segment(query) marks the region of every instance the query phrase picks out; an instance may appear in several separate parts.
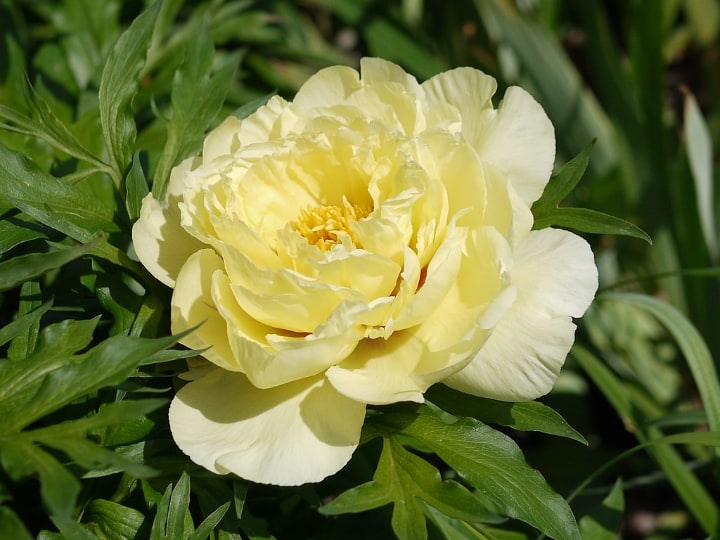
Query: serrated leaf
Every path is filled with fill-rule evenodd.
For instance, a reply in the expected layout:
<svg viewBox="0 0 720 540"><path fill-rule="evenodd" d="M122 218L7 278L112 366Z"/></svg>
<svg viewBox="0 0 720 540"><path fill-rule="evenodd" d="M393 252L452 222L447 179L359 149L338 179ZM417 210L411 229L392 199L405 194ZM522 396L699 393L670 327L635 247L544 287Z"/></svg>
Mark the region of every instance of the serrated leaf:
<svg viewBox="0 0 720 540"><path fill-rule="evenodd" d="M502 514L524 521L551 537L560 540L575 540L580 538L576 522L567 502L552 490L540 473L527 465L519 448L509 437L473 419L464 418L450 424L444 422L426 407L420 407L416 414L393 413L384 415L378 421L418 440L429 448L455 470Z"/></svg>
<svg viewBox="0 0 720 540"><path fill-rule="evenodd" d="M169 177L171 168L181 160L196 152L205 136L205 131L220 109L234 76L239 56L233 55L223 61L219 68L213 72L214 47L207 28L207 21L203 20L194 34L194 38L188 41L185 48L185 59L176 72L171 94L173 113L167 128L167 138L156 170L153 187L153 195L159 199L163 197Z"/></svg>
<svg viewBox="0 0 720 540"><path fill-rule="evenodd" d="M563 419L561 415L549 407L539 402L533 401L511 403L473 396L453 390L443 385L435 385L425 394L427 399L445 411L457 416L469 416L488 424L498 424L522 431L536 431L572 439L587 445L586 439Z"/></svg>
<svg viewBox="0 0 720 540"><path fill-rule="evenodd" d="M32 161L0 144L0 194L21 210L28 208L36 209L36 213L25 212L48 226L65 233L79 241L86 242L99 231L116 232L120 228L113 222L113 209L100 206L94 197L77 186L72 186L40 170ZM84 231L81 239L56 225L67 222ZM42 220L35 214L46 216Z"/></svg>
<svg viewBox="0 0 720 540"><path fill-rule="evenodd" d="M582 535L583 540L615 540L618 536L623 522L625 506L622 486L622 482L619 478L608 495L600 505L592 509L589 514L580 519L578 524Z"/></svg>
<svg viewBox="0 0 720 540"><path fill-rule="evenodd" d="M135 19L128 29L121 35L111 50L102 73L98 95L100 116L103 133L114 171L115 184L119 186L125 170L130 163L137 132L132 107L132 100L138 89L140 72L145 62L145 57L162 0L157 0L148 9Z"/></svg>
<svg viewBox="0 0 720 540"><path fill-rule="evenodd" d="M454 481L442 481L438 470L421 458L405 450L400 443L392 437L384 437L384 446L373 480L343 493L319 510L324 514L331 515L349 512L359 512L393 503L392 528L400 539L425 539L427 535L422 507L418 503L418 499L423 500L447 515L471 521L478 521L488 512L481 502L462 486Z"/></svg>
<svg viewBox="0 0 720 540"><path fill-rule="evenodd" d="M145 339L123 336L111 337L87 352L80 355L72 354L89 344L89 339L77 339L78 329L83 330L91 321L65 321L46 328L43 334L45 339L25 362L5 365L0 368L0 433L7 433L19 430L52 411L91 391L107 386L118 384L127 378L144 358L175 343L176 338ZM82 338L91 338L86 331Z"/></svg>
<svg viewBox="0 0 720 540"><path fill-rule="evenodd" d="M32 135L46 141L56 148L75 158L91 163L96 166L98 170L108 171L107 165L86 149L67 127L55 114L47 102L32 86L28 85L26 101L36 121L31 124L33 130Z"/></svg>
<svg viewBox="0 0 720 540"><path fill-rule="evenodd" d="M145 517L142 513L135 509L110 501L102 499L93 499L88 505L84 513L83 518L86 523L92 523L100 534L98 536L103 540L132 540L137 538L138 531L143 523Z"/></svg>
<svg viewBox="0 0 720 540"><path fill-rule="evenodd" d="M47 253L35 253L16 256L6 261L0 262L0 292L13 288L28 280L37 278L52 270L56 269L70 262L87 254L97 247L102 238L98 237L85 244L81 244Z"/></svg>

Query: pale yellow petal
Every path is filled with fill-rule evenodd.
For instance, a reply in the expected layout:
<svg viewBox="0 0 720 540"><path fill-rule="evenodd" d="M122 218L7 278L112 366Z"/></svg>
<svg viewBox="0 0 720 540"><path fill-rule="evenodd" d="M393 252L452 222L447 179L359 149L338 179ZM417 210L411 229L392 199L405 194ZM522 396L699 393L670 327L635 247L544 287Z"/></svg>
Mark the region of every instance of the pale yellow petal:
<svg viewBox="0 0 720 540"><path fill-rule="evenodd" d="M327 322L317 329L315 333L304 336L287 333L281 334L282 330L265 326L245 313L236 302L228 279L224 274L216 273L213 285L213 297L220 312L228 324L228 333L232 350L238 363L255 386L262 388L269 388L324 372L330 366L340 362L353 351L359 339L363 338L364 328L357 322L366 310L364 304L343 304L332 314Z"/></svg>
<svg viewBox="0 0 720 540"><path fill-rule="evenodd" d="M445 381L448 385L468 393L500 400L519 401L534 399L550 391L573 343L575 327L571 318L581 316L590 304L597 288L597 271L591 250L585 241L569 232L551 229L532 231L515 251L515 265L511 271L511 280L517 291L517 298L500 320L482 349L468 366Z"/></svg>
<svg viewBox="0 0 720 540"><path fill-rule="evenodd" d="M461 67L436 75L422 84L428 111L427 116L435 122L441 121L448 122L456 119L448 113L439 117L439 112L449 104L455 107L459 113L462 124L462 132L466 140L472 142L478 139L478 135L483 129L482 125L484 118L480 111L492 108L491 98L495 92L497 87L495 79L476 69L465 67Z"/></svg>
<svg viewBox="0 0 720 540"><path fill-rule="evenodd" d="M202 378L191 382L181 389L171 404L169 417L171 430L176 443L194 462L218 474L233 473L252 482L282 485L297 485L319 481L339 471L349 460L358 444L365 411L365 405L340 395L323 377L306 379L271 389L261 390L252 385L244 375L218 369Z"/></svg>
<svg viewBox="0 0 720 540"><path fill-rule="evenodd" d="M226 369L241 371L242 367L236 361L229 345L226 322L220 314L212 297L212 283L214 273L224 273L223 260L211 249L204 249L194 253L185 264L179 274L171 302L171 320L173 333L178 333L196 327L196 329L181 340L182 345L195 349L209 349L201 354L215 364Z"/></svg>
<svg viewBox="0 0 720 540"><path fill-rule="evenodd" d="M487 112L483 128L470 142L475 145L482 160L494 165L503 173L524 202L529 205L540 197L551 175L555 156L555 138L553 125L542 108L529 93L517 87L510 87L496 111Z"/></svg>
<svg viewBox="0 0 720 540"><path fill-rule="evenodd" d="M358 90L361 86L358 72L347 66L333 66L319 71L307 80L298 91L292 103L293 109L309 109L332 106L342 102L352 93Z"/></svg>
<svg viewBox="0 0 720 540"><path fill-rule="evenodd" d="M186 186L186 173L200 161L196 158L191 158L184 161L172 170L165 201L157 201L150 193L143 199L140 215L132 230L133 246L140 261L156 278L169 287L174 287L176 277L182 266L192 253L206 246L183 229L178 205L181 199L181 195Z"/></svg>
<svg viewBox="0 0 720 540"><path fill-rule="evenodd" d="M360 66L361 80L366 84L382 84L390 82L400 84L407 91L415 93L419 89L419 85L414 77L406 72L398 65L383 59L374 57L363 57L360 62Z"/></svg>

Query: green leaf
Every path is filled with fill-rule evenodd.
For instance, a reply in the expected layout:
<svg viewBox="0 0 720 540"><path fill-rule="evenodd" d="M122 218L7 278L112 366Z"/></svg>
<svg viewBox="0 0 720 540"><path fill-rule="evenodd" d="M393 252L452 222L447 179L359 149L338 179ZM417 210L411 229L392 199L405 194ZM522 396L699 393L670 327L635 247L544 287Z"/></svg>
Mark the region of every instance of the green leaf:
<svg viewBox="0 0 720 540"><path fill-rule="evenodd" d="M551 226L556 226L594 234L600 234L626 236L632 237L646 241L649 245L653 243L651 237L637 226L620 218L586 208L559 208L536 219L533 226L536 230Z"/></svg>
<svg viewBox="0 0 720 540"><path fill-rule="evenodd" d="M445 411L457 416L469 416L488 424L498 424L522 431L536 431L572 439L587 445L585 438L568 424L557 412L541 403L534 401L512 403L477 397L453 390L443 385L434 385L425 395L427 399Z"/></svg>
<svg viewBox="0 0 720 540"><path fill-rule="evenodd" d="M27 331L39 322L41 318L48 310L51 306L53 302L49 301L40 306L31 310L0 329L0 347L12 339Z"/></svg>
<svg viewBox="0 0 720 540"><path fill-rule="evenodd" d="M627 388L606 364L589 351L576 343L570 354L588 374L612 405L624 421L643 444L623 454L610 463L614 463L627 454L632 453L638 449L647 447L650 454L656 459L676 491L697 520L708 534L713 535L720 525L720 511L714 499L695 475L687 466L681 455L671 446L653 444L663 439L662 432L652 425L641 431L632 428L633 425L642 425L644 418L638 418L637 409ZM569 501L588 484L594 476L592 476L577 488L568 498ZM603 467L595 472L603 471Z"/></svg>
<svg viewBox="0 0 720 540"><path fill-rule="evenodd" d="M40 327L40 320L32 322L26 330L13 337L7 352L7 356L9 361L23 360L33 352L38 342ZM24 282L20 289L20 298L18 306L17 316L21 318L25 315L40 307L40 303L42 298L42 292L39 283L33 280Z"/></svg>
<svg viewBox="0 0 720 540"><path fill-rule="evenodd" d="M126 208L129 216L132 221L136 220L140 214L142 200L149 191L148 184L139 159L139 155L136 151L132 160L132 165L126 177Z"/></svg>
<svg viewBox="0 0 720 540"><path fill-rule="evenodd" d="M80 355L72 354L88 345L97 320L77 321L68 320L48 327L42 332L41 341L36 350L26 361L9 364L0 367L0 434L19 430L52 411L91 391L107 386L119 384L127 378L144 358L175 343L176 338L143 339L123 336L109 338L87 352Z"/></svg>
<svg viewBox="0 0 720 540"><path fill-rule="evenodd" d="M241 120L246 118L268 102L270 98L277 94L273 92L266 95L257 98L249 102L235 110L232 114L237 118Z"/></svg>
<svg viewBox="0 0 720 540"><path fill-rule="evenodd" d="M582 178L590 161L590 155L595 144L594 141L588 145L576 156L571 160L566 163L556 172L552 175L541 196L538 200L533 203L532 208L533 215L537 218L548 212L555 210L565 197L569 195Z"/></svg>
<svg viewBox="0 0 720 540"><path fill-rule="evenodd" d="M184 471L173 490L169 501L166 534L168 538L172 539L185 537L185 526L186 516L189 512L190 490L190 478Z"/></svg>
<svg viewBox="0 0 720 540"><path fill-rule="evenodd" d="M239 55L232 55L225 59L217 69L213 71L214 47L207 28L207 21L203 20L191 39L187 43L185 49L185 60L176 72L171 95L173 114L168 126L167 137L155 174L153 189L155 198L162 199L168 182L171 168L181 160L197 152L205 135L205 131L220 109L233 79L239 59Z"/></svg>
<svg viewBox="0 0 720 540"><path fill-rule="evenodd" d="M111 50L102 73L98 95L101 126L113 168L115 184L119 187L125 171L131 160L137 132L132 107L132 100L138 90L140 72L143 66L155 23L162 0L158 0L135 20L119 38Z"/></svg>
<svg viewBox="0 0 720 540"><path fill-rule="evenodd" d="M0 262L0 292L13 288L28 280L37 278L52 270L56 269L92 251L100 242L101 238L98 237L85 244L60 249L56 251L45 253L36 253L17 256L6 261Z"/></svg>
<svg viewBox="0 0 720 540"><path fill-rule="evenodd" d="M445 423L426 407L419 407L417 415L401 414L385 414L378 420L423 443L454 469L501 513L528 523L545 534L559 540L580 538L575 519L566 501L551 489L539 472L528 466L516 444L505 435L473 419L463 418L451 424Z"/></svg>
<svg viewBox="0 0 720 540"><path fill-rule="evenodd" d="M151 531L150 540L171 540L188 538L193 530L192 522L189 510L190 484L189 476L184 471L174 489L172 484L168 485L162 497L157 503L156 512Z"/></svg>
<svg viewBox="0 0 720 540"><path fill-rule="evenodd" d="M103 540L132 540L137 538L138 531L143 523L144 519L144 515L136 509L124 506L114 502L102 499L93 499L88 505L84 513L83 519L85 523L92 523L95 527L99 537Z"/></svg>
<svg viewBox="0 0 720 540"><path fill-rule="evenodd" d="M588 233L629 236L641 239L652 245L652 239L638 227L622 219L593 210L581 208L558 208L559 204L576 186L586 171L594 143L584 148L580 153L562 167L552 176L541 197L531 206L534 219L533 229L541 229L552 226L557 226Z"/></svg>
<svg viewBox="0 0 720 540"><path fill-rule="evenodd" d="M100 206L94 196L77 185L72 186L41 170L31 161L0 143L0 196L7 198L12 204L48 226L65 233L79 241L86 242L99 231L115 232L120 230L113 220L113 209ZM59 226L60 223L70 223L85 233L80 238ZM36 209L36 213L26 212L27 208Z"/></svg>
<svg viewBox="0 0 720 540"><path fill-rule="evenodd" d="M583 540L613 540L617 539L624 519L625 504L621 480L618 479L611 491L598 507L592 509L590 513L584 516L579 521L579 526Z"/></svg>
<svg viewBox="0 0 720 540"><path fill-rule="evenodd" d="M0 538L19 540L32 540L32 537L16 514L9 508L5 506L0 506Z"/></svg>
<svg viewBox="0 0 720 540"><path fill-rule="evenodd" d="M392 527L397 536L402 539L427 539L424 514L417 499L422 499L445 514L470 521L478 521L488 512L479 500L458 483L451 481L442 481L439 471L422 459L404 449L400 443L391 437L385 437L383 449L373 480L343 493L320 510L323 514L330 515L351 512L359 512L393 503Z"/></svg>
<svg viewBox="0 0 720 540"><path fill-rule="evenodd" d="M62 121L56 115L46 100L28 83L25 87L25 101L32 115L32 119L9 107L0 104L0 119L11 122L11 125L3 126L7 129L28 135L46 142L55 148L73 157L93 164L97 170L109 172L108 166L83 146Z"/></svg>
<svg viewBox="0 0 720 540"><path fill-rule="evenodd" d="M50 426L23 432L20 437L42 442L48 439L82 436L90 431L113 424L142 416L166 404L167 399L146 399L132 400L128 399L104 405L95 415L68 421Z"/></svg>
<svg viewBox="0 0 720 540"><path fill-rule="evenodd" d="M645 295L626 293L610 293L602 297L607 300L631 304L643 309L657 318L670 332L678 344L689 366L702 400L708 419L711 431L720 432L720 382L713 358L707 345L697 329L677 308L656 298Z"/></svg>
<svg viewBox="0 0 720 540"><path fill-rule="evenodd" d="M47 239L48 235L46 230L34 220L16 211L12 211L4 213L0 218L0 256L6 253L17 246L30 241L38 239Z"/></svg>
<svg viewBox="0 0 720 540"><path fill-rule="evenodd" d="M230 506L230 502L228 501L219 507L204 519L194 532L190 536L188 540L205 540L220 522Z"/></svg>
<svg viewBox="0 0 720 540"><path fill-rule="evenodd" d="M685 96L684 111L684 128L685 142L694 185L699 218L705 242L712 259L717 261L719 252L715 219L713 184L713 149L709 129L693 95L687 92Z"/></svg>
<svg viewBox="0 0 720 540"><path fill-rule="evenodd" d="M36 472L39 478L41 486L40 492L43 500L48 507L52 515L60 517L68 517L72 514L77 496L80 491L80 482L52 456L32 443L26 442L0 439L0 459L4 468L12 477L17 479Z"/></svg>

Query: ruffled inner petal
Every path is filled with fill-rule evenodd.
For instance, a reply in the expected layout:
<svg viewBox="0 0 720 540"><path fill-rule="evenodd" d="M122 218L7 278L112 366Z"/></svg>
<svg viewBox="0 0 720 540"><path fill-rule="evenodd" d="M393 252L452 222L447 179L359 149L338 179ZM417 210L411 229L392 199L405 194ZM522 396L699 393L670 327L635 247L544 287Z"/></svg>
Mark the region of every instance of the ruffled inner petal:
<svg viewBox="0 0 720 540"><path fill-rule="evenodd" d="M314 334L299 335L263 325L243 311L234 299L231 285L226 275L217 272L213 284L213 296L222 315L227 320L230 345L236 359L254 385L260 388L267 388L321 373L331 366L340 362L352 352L364 333L364 327L358 322L367 310L365 304L343 304L332 314L327 322L319 327Z"/></svg>

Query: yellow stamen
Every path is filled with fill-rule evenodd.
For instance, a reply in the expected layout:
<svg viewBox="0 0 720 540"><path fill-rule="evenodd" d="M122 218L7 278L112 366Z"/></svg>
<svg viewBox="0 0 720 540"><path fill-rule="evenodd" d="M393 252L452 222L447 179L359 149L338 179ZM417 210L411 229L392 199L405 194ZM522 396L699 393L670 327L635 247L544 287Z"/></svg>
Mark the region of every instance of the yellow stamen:
<svg viewBox="0 0 720 540"><path fill-rule="evenodd" d="M343 232L351 238L356 247L361 247L358 239L351 229L350 224L367 216L370 212L356 204L351 203L343 196L343 206L330 205L313 207L309 206L301 211L296 221L291 222L291 227L306 239L311 244L316 246L325 251L329 250L333 245L341 243L341 236Z"/></svg>

